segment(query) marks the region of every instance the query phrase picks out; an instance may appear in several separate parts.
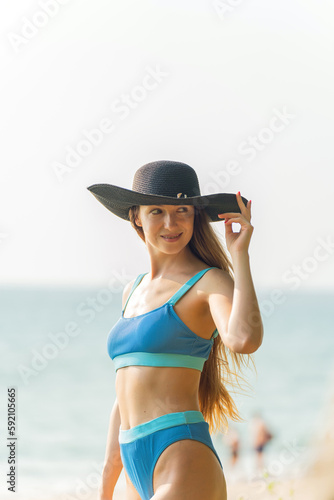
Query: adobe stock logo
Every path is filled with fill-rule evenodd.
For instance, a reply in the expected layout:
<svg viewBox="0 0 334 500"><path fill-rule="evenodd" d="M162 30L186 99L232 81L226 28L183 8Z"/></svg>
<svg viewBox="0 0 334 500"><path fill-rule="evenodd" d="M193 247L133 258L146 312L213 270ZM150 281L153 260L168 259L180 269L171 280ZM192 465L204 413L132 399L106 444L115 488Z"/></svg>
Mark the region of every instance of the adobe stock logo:
<svg viewBox="0 0 334 500"><path fill-rule="evenodd" d="M277 136L287 129L296 116L287 110L287 106L285 105L280 108L273 108L273 112L268 121L267 125L241 141L237 147L237 151L241 158L243 156L248 163L252 162L268 148L272 146ZM219 170L215 172L208 172L212 180L205 185L203 190L209 194L217 193L221 189L225 189L231 181L231 178L241 174L243 170L242 160L234 158L227 162L225 168Z"/></svg>
<svg viewBox="0 0 334 500"><path fill-rule="evenodd" d="M59 12L60 6L65 5L70 1L68 0L40 0L39 5L41 10L37 10L29 20L27 17L22 17L22 24L20 29L20 33L10 32L6 35L14 51L17 53L29 43L29 41L36 37L43 28L49 23L50 19L56 16Z"/></svg>
<svg viewBox="0 0 334 500"><path fill-rule="evenodd" d="M286 106L281 110L273 107L273 115L270 119L267 127L264 127L258 131L257 135L250 136L239 144L238 149L239 154L242 155L248 156L247 161L250 162L256 157L258 153L264 150L271 143L272 143L276 135L280 133L288 127L293 119L295 119L296 115L292 114L287 111Z"/></svg>
<svg viewBox="0 0 334 500"><path fill-rule="evenodd" d="M76 169L86 157L90 156L104 141L108 137L117 130L117 123L121 123L143 106L146 101L150 99L150 96L156 92L164 82L169 73L158 64L154 66L145 66L146 72L139 82L131 88L121 93L110 105L110 110L115 115L105 116L91 129L81 129L81 137L75 144L66 146L63 161L54 161L52 165L53 171L59 182L63 182L65 177Z"/></svg>
<svg viewBox="0 0 334 500"><path fill-rule="evenodd" d="M214 0L212 5L215 11L221 20L225 20L225 16L229 13L234 11L236 7L240 6L243 2L245 0Z"/></svg>

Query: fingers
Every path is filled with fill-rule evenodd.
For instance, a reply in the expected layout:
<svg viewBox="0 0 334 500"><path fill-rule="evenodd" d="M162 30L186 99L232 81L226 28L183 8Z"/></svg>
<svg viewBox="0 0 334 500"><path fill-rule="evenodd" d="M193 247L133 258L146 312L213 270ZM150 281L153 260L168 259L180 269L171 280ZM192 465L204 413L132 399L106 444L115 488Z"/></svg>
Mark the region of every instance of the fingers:
<svg viewBox="0 0 334 500"><path fill-rule="evenodd" d="M240 191L236 194L236 196L238 204L241 209L246 208L250 210L251 202L251 200L248 201L246 207L243 201L241 196Z"/></svg>
<svg viewBox="0 0 334 500"><path fill-rule="evenodd" d="M221 213L223 214L218 214L218 217L222 217L226 218L227 217L237 216L239 214L237 213Z"/></svg>
<svg viewBox="0 0 334 500"><path fill-rule="evenodd" d="M241 224L241 223L245 221L246 220L242 217L231 217L233 218L228 218L224 221L226 224L234 222L237 223ZM247 220L246 222L248 222Z"/></svg>

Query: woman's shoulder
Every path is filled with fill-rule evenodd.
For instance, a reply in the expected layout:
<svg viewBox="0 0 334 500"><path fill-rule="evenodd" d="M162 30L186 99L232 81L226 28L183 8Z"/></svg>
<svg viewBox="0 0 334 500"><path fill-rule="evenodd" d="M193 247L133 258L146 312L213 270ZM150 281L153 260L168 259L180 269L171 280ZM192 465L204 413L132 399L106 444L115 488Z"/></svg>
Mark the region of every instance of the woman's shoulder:
<svg viewBox="0 0 334 500"><path fill-rule="evenodd" d="M123 289L122 302L122 308L124 308L126 302L133 286L137 278L136 276L135 278L126 284Z"/></svg>
<svg viewBox="0 0 334 500"><path fill-rule="evenodd" d="M208 266L208 265L199 270L203 270L208 269L208 270L205 274L205 276L217 278L217 277L228 278L226 279L231 278L231 277L228 271L225 270L218 267L212 266Z"/></svg>
<svg viewBox="0 0 334 500"><path fill-rule="evenodd" d="M215 268L210 269L202 276L201 281L202 288L203 292L210 293L224 293L224 291L231 291L234 287L234 281L229 272L222 269L214 267Z"/></svg>

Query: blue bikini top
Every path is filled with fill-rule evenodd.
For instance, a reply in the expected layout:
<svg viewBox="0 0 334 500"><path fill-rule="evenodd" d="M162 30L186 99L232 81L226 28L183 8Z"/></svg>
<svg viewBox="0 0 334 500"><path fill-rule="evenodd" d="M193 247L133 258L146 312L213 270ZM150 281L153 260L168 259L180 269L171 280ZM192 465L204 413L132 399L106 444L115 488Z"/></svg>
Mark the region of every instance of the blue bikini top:
<svg viewBox="0 0 334 500"><path fill-rule="evenodd" d="M217 328L210 339L202 338L189 329L175 312L173 306L202 276L206 272L214 267L210 267L199 272L187 282L163 305L153 310L135 317L125 318L124 312L131 295L146 273L139 275L136 279L123 309L121 316L108 335L107 344L108 353L115 365L115 370L127 366L137 365L142 366L173 367L187 367L202 371L204 363L208 358L215 338L218 334Z"/></svg>

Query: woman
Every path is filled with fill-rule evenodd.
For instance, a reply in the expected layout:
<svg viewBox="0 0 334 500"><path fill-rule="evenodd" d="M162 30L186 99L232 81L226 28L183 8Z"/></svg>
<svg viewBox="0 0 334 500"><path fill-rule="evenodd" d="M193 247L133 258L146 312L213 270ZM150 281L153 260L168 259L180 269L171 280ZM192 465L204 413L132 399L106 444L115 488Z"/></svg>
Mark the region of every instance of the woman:
<svg viewBox="0 0 334 500"><path fill-rule="evenodd" d="M143 165L135 174L131 190L105 184L92 185L88 188L103 205L116 215L130 222L146 245L150 260L150 272L140 275L123 289L122 315L109 334L108 350L116 368L116 398L111 414L99 500L111 500L116 482L124 465L128 500L198 499L223 500L227 498L223 467L212 443L210 433L221 425L227 428L227 418L241 419L225 385L236 375L230 368L226 354L226 348L237 367L261 345L263 333L261 317L249 267L248 247L252 233L250 202L238 195L221 193L201 197L196 172L190 166L180 162L158 161ZM209 223L225 219L227 247L233 260L234 278L231 273L232 266ZM232 232L232 222L241 223L241 233Z"/></svg>

